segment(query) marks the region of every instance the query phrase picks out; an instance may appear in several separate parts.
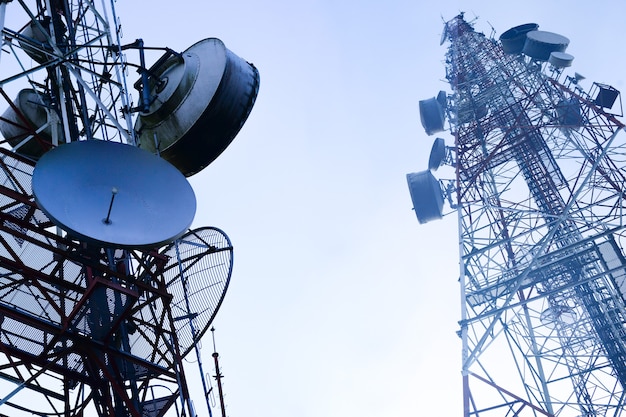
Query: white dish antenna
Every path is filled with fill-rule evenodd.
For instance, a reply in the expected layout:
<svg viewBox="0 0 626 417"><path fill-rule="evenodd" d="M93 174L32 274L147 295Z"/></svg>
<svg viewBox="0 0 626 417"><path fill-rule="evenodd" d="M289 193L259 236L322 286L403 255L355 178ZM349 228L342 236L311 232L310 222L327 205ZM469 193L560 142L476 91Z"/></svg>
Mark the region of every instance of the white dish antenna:
<svg viewBox="0 0 626 417"><path fill-rule="evenodd" d="M106 247L133 248L154 248L169 244L184 233L192 223L196 209L196 201L194 192L187 180L176 168L166 161L148 152L132 146L119 143L97 140L90 140L64 144L44 154L35 166L32 182L34 196L41 210L58 226L78 240Z"/></svg>

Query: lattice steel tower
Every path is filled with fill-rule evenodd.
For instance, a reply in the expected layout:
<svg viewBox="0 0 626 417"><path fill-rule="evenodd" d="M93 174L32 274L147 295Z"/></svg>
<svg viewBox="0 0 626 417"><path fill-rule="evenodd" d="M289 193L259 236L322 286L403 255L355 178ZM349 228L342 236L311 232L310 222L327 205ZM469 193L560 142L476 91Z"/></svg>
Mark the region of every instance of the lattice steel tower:
<svg viewBox="0 0 626 417"><path fill-rule="evenodd" d="M166 47L145 47L142 39L123 44L114 1L70 0L0 0L0 104L3 108L0 117L0 416L127 417L197 416L182 360L195 351L207 405L210 416L209 389L200 361L199 340L206 333L223 299L231 277L233 246L222 230L208 226L189 230L196 211L196 197L186 178L205 168L229 145L249 115L258 91L259 75L256 68L231 52L216 38L203 39L181 53ZM133 83L126 78L135 73Z"/></svg>
<svg viewBox="0 0 626 417"><path fill-rule="evenodd" d="M442 43L448 44L445 60L446 77L451 90L420 102L421 121L428 135L448 130L455 140L451 147L437 137L431 151L428 170L407 175L414 207L420 224L443 216L447 204L458 213L462 304L459 336L462 344L463 416L623 416L626 399L626 261L623 250L625 239L624 213L626 192L625 145L620 92L608 85L593 82L588 90L581 88L582 75L568 73L574 57L564 51L570 42L565 36L541 30L532 22L507 30L497 39L477 32L462 14L445 23Z"/></svg>

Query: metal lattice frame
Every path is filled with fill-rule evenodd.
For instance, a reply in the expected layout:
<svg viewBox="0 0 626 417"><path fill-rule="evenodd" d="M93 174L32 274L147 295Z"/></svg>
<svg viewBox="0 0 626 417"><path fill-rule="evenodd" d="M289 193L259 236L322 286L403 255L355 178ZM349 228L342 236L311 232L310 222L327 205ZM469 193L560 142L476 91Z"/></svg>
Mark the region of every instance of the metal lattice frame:
<svg viewBox="0 0 626 417"><path fill-rule="evenodd" d="M521 54L506 55L498 42L479 33L460 15L446 23L446 40L450 42L446 58L446 76L452 89L448 106L451 130L455 137L456 201L458 207L461 260L462 309L461 334L463 346L464 416L621 416L626 383L626 310L624 289L626 270L622 248L624 241L624 207L625 185L623 124L559 69Z"/></svg>
<svg viewBox="0 0 626 417"><path fill-rule="evenodd" d="M37 131L28 132L36 138L44 149L61 142L83 139L100 139L134 143L130 112L131 106L124 74L127 64L121 49L119 36L121 31L112 1L109 8L105 8L105 3L83 0L17 0L4 6L12 22L21 22L21 27L2 27L3 47L2 61L3 73L0 77L0 90L8 106L12 106L19 89L32 88L48 114L48 123ZM24 144L32 138L26 136ZM18 148L20 144L11 143Z"/></svg>
<svg viewBox="0 0 626 417"><path fill-rule="evenodd" d="M32 406L31 410L44 415L64 412L76 415L95 406L99 415L108 415L118 408L127 409L128 415L141 415L138 410L148 410L158 399L170 406L179 399L182 375L176 330L169 306L172 300L163 273L169 258L154 251L127 251L96 248L71 240L57 234L54 226L36 206L30 185L33 163L10 152L0 149L0 294L0 351L5 355L0 364L0 379L17 384L13 393L5 384L0 404L18 410ZM166 393L155 394L155 386L169 387Z"/></svg>
<svg viewBox="0 0 626 417"><path fill-rule="evenodd" d="M171 305L178 302L169 289L165 273L170 257L157 250L117 250L94 247L69 239L36 206L31 187L31 178L37 157L52 146L69 141L96 139L133 143L131 107L125 76L128 67L120 45L120 29L113 2L77 0L0 1L1 54L0 101L8 111L0 116L5 126L18 126L17 135L2 138L0 153L0 410L0 414L14 416L31 415L78 416L82 415L152 417L168 415L193 415L182 365L182 357ZM29 89L36 111L44 115L45 123L36 129L14 100L22 89ZM14 23L20 27L5 27L5 14Z"/></svg>

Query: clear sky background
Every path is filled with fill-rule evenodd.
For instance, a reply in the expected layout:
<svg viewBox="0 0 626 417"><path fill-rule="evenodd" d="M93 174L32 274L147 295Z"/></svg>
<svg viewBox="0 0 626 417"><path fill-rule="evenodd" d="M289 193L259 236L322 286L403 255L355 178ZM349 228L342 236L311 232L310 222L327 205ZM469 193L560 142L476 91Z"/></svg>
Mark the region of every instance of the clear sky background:
<svg viewBox="0 0 626 417"><path fill-rule="evenodd" d="M258 66L261 78L259 97L248 121L231 146L212 165L190 179L199 201L194 227L215 226L225 230L235 246L235 266L230 288L215 323L229 417L461 416L460 340L456 336L460 308L456 217L454 213L439 221L420 226L412 210L405 174L425 170L433 137L426 136L419 121L418 102L450 88L443 82L445 46L439 44L444 21L465 10L467 19L477 16L476 28L488 35L494 27L497 36L515 25L534 22L542 29L567 36L571 42L567 51L575 56L572 69L586 76L583 87L597 80L625 91L626 2L621 0L571 1L483 1L253 0L204 1L118 0L116 4L126 43L142 37L147 46L166 46L181 52L202 38L219 37L231 51ZM208 416L191 354L188 373L198 414ZM203 363L213 376L210 333L203 341ZM137 74L128 74L133 83Z"/></svg>
<svg viewBox="0 0 626 417"><path fill-rule="evenodd" d="M231 417L256 416L289 417L367 417L452 416L461 414L460 341L456 335L460 307L456 215L421 226L413 213L405 173L425 170L433 137L426 136L419 121L418 101L434 96L441 88L450 91L443 79L445 46L438 45L444 22L464 10L468 19L477 16L476 28L488 35L494 27L497 36L515 25L532 22L571 39L567 52L575 56L572 69L588 77L582 84L588 88L594 80L624 91L626 83L625 29L626 2L605 0L588 2L540 1L343 1L339 0L265 1L235 0L217 2L145 0L118 0L117 5L126 42L142 37L148 46L167 46L180 51L207 37L219 37L231 51L258 66L261 77L260 93L250 117L236 140L212 165L190 179L199 200L195 226L217 226L230 236L235 247L235 267L230 289L214 324L225 384L227 414ZM202 352L205 368L211 368L211 336L204 339ZM207 415L198 383L193 381L196 406L201 415ZM191 379L198 373L191 363L188 372Z"/></svg>

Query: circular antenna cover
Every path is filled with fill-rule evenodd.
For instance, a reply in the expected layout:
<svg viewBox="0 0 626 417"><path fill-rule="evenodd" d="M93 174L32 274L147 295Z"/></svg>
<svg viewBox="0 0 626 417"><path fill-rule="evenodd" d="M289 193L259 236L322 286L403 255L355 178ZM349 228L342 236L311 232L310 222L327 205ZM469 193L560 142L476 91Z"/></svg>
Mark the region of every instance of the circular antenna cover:
<svg viewBox="0 0 626 417"><path fill-rule="evenodd" d="M171 56L155 68L151 68L150 95L155 99L150 103L149 110L139 114L135 127L140 136L140 147L158 154L178 168L187 177L193 175L206 167L226 149L238 133L247 119L256 99L259 87L259 74L256 68L227 49L219 39L211 38L196 43L180 55Z"/></svg>
<svg viewBox="0 0 626 417"><path fill-rule="evenodd" d="M445 116L444 109L440 101L435 97L428 99L419 101L420 120L425 131L428 135L443 131L444 129Z"/></svg>
<svg viewBox="0 0 626 417"><path fill-rule="evenodd" d="M430 170L417 173L413 173L407 174L407 180L411 197L416 215L420 224L428 222L432 220L441 219L443 215L443 195L439 183Z"/></svg>
<svg viewBox="0 0 626 417"><path fill-rule="evenodd" d="M48 122L48 118L46 110L46 104L43 99L43 95L32 89L23 89L18 94L16 98L13 102L13 106L7 108L0 119L0 132L11 146L15 147L19 145L19 147L12 150L17 153L33 159L39 158L45 151L51 147L52 135L50 127L47 127L35 136L34 132ZM31 139L22 144L23 140L32 135Z"/></svg>
<svg viewBox="0 0 626 417"><path fill-rule="evenodd" d="M40 209L58 226L78 240L106 247L133 248L154 248L169 244L184 233L192 223L196 209L196 199L192 188L184 176L168 162L148 152L130 145L99 140L90 140L63 144L44 154L35 166L32 179L33 194Z"/></svg>
<svg viewBox="0 0 626 417"><path fill-rule="evenodd" d="M535 30L527 33L525 43L523 49L523 53L532 58L542 61L548 61L552 52L564 52L569 44L569 39L566 37L555 33L544 31Z"/></svg>
<svg viewBox="0 0 626 417"><path fill-rule="evenodd" d="M522 52L526 39L528 33L538 29L539 25L535 23L528 23L514 27L504 32L499 38L504 52L508 54L518 54Z"/></svg>
<svg viewBox="0 0 626 417"><path fill-rule="evenodd" d="M432 146L430 155L429 160L428 166L430 170L435 171L440 167L444 160L446 155L446 150L445 143L444 139L440 138L436 138Z"/></svg>

